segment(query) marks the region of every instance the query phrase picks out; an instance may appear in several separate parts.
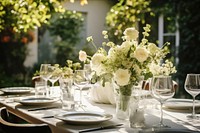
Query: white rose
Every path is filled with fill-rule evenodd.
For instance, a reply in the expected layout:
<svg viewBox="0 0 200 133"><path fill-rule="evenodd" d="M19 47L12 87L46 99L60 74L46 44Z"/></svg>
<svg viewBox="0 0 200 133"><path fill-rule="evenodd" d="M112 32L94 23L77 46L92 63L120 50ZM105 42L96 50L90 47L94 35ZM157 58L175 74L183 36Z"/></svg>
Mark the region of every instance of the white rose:
<svg viewBox="0 0 200 133"><path fill-rule="evenodd" d="M134 53L134 57L140 62L143 62L148 58L149 54L147 50L145 48L141 47L137 47Z"/></svg>
<svg viewBox="0 0 200 133"><path fill-rule="evenodd" d="M126 54L130 49L132 45L130 41L126 41L122 43L121 47Z"/></svg>
<svg viewBox="0 0 200 133"><path fill-rule="evenodd" d="M79 53L79 60L81 61L85 61L87 59L87 55L85 51L80 50Z"/></svg>
<svg viewBox="0 0 200 133"><path fill-rule="evenodd" d="M123 34L125 35L125 39L129 41L130 40L136 40L138 38L139 34L139 32L134 28L127 28L124 32Z"/></svg>
<svg viewBox="0 0 200 133"><path fill-rule="evenodd" d="M123 86L128 84L130 79L130 75L131 76L128 69L121 69L121 68L117 70L114 74L114 79L118 85Z"/></svg>
<svg viewBox="0 0 200 133"><path fill-rule="evenodd" d="M92 56L91 61L92 69L95 70L95 67L99 67L101 65L102 61L103 61L107 58L102 54L100 53L96 53Z"/></svg>

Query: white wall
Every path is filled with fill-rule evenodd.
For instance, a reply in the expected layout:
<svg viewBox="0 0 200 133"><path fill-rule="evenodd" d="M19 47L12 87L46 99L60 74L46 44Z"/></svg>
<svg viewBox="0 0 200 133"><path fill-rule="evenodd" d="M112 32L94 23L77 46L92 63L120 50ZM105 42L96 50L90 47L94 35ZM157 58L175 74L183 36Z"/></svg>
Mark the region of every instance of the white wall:
<svg viewBox="0 0 200 133"><path fill-rule="evenodd" d="M110 9L111 6L109 0L88 0L88 4L83 6L80 5L80 1L79 0L75 0L75 3L73 3L67 2L63 4L66 9L69 10L73 10L78 11L83 13L85 19L84 25L85 23L84 28L85 28L82 34L84 40L80 42L84 42L88 36L93 36L93 38L95 42L97 45L101 45L103 41L102 31L105 30L105 18L107 14L107 13ZM25 66L28 67L32 67L38 60L38 44L37 39L38 41L37 34L37 29L35 32L35 36L34 41L28 44L29 54L28 54L24 63ZM84 43L81 43L81 45L84 45Z"/></svg>
<svg viewBox="0 0 200 133"><path fill-rule="evenodd" d="M24 62L24 65L27 67L32 67L36 62L37 64L38 58L38 43L37 30L35 30L34 33L34 40L28 44L27 49L28 47L28 52L29 52Z"/></svg>
<svg viewBox="0 0 200 133"><path fill-rule="evenodd" d="M73 10L81 12L85 13L84 14L86 19L85 32L85 37L92 36L96 44L101 45L101 44L103 40L102 31L105 30L105 18L107 14L111 7L109 0L88 0L88 4L83 6L80 5L80 1L76 0L75 1L75 3L70 3L68 2L64 4L64 7L69 10Z"/></svg>

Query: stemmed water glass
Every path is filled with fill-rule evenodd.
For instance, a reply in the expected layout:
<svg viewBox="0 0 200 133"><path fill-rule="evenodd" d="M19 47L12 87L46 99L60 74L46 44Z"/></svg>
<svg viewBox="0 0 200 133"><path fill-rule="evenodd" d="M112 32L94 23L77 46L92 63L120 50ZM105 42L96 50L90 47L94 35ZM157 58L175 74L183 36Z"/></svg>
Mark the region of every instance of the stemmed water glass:
<svg viewBox="0 0 200 133"><path fill-rule="evenodd" d="M82 91L83 87L85 87L88 83L89 82L87 77L86 74L86 70L75 70L74 75L73 82L74 80L74 85L75 85L79 88L80 92L80 104L78 105L83 106L82 101Z"/></svg>
<svg viewBox="0 0 200 133"><path fill-rule="evenodd" d="M49 81L51 82L53 88L55 83L60 77L60 75L56 73L56 67L52 66L50 66L49 71L50 69L51 77L49 77Z"/></svg>
<svg viewBox="0 0 200 133"><path fill-rule="evenodd" d="M60 78L60 74L57 67L53 66L49 66L50 68L51 78L50 76L49 80L51 83L52 84L50 92L52 96L53 90L51 89L54 89L55 82Z"/></svg>
<svg viewBox="0 0 200 133"><path fill-rule="evenodd" d="M89 82L90 83L91 83L92 76L91 72L92 73L91 65L89 64L84 64L83 70L87 71L86 72L86 77L88 78ZM90 84L89 85L88 87L90 87Z"/></svg>
<svg viewBox="0 0 200 133"><path fill-rule="evenodd" d="M46 94L47 97L49 95L48 86L47 85L48 81L51 76L50 67L52 65L48 64L41 64L40 69L40 77L45 80L45 84Z"/></svg>
<svg viewBox="0 0 200 133"><path fill-rule="evenodd" d="M200 74L187 74L184 86L185 86L185 90L191 95L192 95L193 99L193 110L191 115L187 116L188 118L195 119L199 118L200 117L196 116L195 111L195 98L199 93L200 95Z"/></svg>
<svg viewBox="0 0 200 133"><path fill-rule="evenodd" d="M161 106L161 110L160 123L157 125L153 127L160 128L161 128L170 127L168 126L163 124L163 109L162 111L163 104L166 100L173 97L175 93L175 90L173 86L173 82L171 76L154 76L151 81L151 93L154 98L159 101Z"/></svg>

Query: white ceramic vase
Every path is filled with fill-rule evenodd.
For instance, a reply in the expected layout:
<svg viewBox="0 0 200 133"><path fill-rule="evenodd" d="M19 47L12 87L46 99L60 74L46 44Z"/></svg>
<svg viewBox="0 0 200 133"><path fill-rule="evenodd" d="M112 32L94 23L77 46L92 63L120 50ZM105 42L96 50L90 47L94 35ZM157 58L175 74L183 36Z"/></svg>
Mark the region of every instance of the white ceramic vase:
<svg viewBox="0 0 200 133"><path fill-rule="evenodd" d="M109 82L106 82L105 86L101 86L103 85L99 82L98 82L94 84L90 91L90 97L92 101L99 103L112 104L114 105L116 103L115 100L115 96L114 91L113 84Z"/></svg>

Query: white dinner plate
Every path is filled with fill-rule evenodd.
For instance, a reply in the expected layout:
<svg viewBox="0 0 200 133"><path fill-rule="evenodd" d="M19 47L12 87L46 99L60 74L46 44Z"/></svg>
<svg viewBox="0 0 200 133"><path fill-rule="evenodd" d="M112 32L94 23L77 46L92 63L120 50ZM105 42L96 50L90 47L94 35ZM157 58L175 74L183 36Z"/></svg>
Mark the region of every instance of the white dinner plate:
<svg viewBox="0 0 200 133"><path fill-rule="evenodd" d="M90 112L67 112L69 113L59 114L54 116L55 118L65 121L66 123L73 124L85 125L92 124L97 124L102 122L107 121L113 118L113 116L109 114L102 113Z"/></svg>
<svg viewBox="0 0 200 133"><path fill-rule="evenodd" d="M10 87L6 88L3 88L0 90L6 94L21 94L30 93L32 89L33 90L35 88L29 87Z"/></svg>
<svg viewBox="0 0 200 133"><path fill-rule="evenodd" d="M35 105L33 106L38 105L36 106L44 105L48 105L53 103L57 101L57 99L48 98L44 97L30 97L28 98L23 98L19 100L19 104L20 103L24 105L30 105L32 106Z"/></svg>
<svg viewBox="0 0 200 133"><path fill-rule="evenodd" d="M170 99L164 103L164 107L166 107L170 109L179 109L179 110L183 109L188 110L186 109L191 109L193 106L193 100L191 99ZM195 106L196 108L200 108L200 101L199 100L195 100Z"/></svg>

